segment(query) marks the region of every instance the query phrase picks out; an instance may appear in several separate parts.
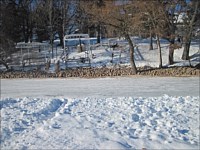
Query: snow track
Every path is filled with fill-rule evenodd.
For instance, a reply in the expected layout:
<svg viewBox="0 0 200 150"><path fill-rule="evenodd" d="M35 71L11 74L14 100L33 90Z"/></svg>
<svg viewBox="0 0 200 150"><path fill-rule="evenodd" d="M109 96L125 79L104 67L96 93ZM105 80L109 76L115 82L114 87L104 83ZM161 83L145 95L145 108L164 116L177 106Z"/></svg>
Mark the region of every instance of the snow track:
<svg viewBox="0 0 200 150"><path fill-rule="evenodd" d="M151 149L197 149L199 145L199 97L186 96L184 97L179 97L164 95L160 97L151 97L147 98L141 97L127 97L105 98L46 98L32 98L28 97L22 98L7 98L1 99L1 148L4 149L106 149L112 148L113 149L140 149L144 148Z"/></svg>

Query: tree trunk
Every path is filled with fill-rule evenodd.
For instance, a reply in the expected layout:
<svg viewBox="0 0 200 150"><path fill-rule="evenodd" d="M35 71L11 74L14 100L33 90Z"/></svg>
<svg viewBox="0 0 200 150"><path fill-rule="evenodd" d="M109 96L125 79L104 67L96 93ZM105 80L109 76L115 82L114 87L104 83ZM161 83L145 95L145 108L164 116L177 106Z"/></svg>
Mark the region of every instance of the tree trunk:
<svg viewBox="0 0 200 150"><path fill-rule="evenodd" d="M65 31L66 15L66 1L63 2L64 6L63 8L62 6L62 14L63 12L62 16L63 14L62 25L62 39L59 40L63 42L60 42L61 45L64 50L64 45L65 39L64 41Z"/></svg>
<svg viewBox="0 0 200 150"><path fill-rule="evenodd" d="M152 34L150 30L150 41L149 50L153 50L153 45Z"/></svg>
<svg viewBox="0 0 200 150"><path fill-rule="evenodd" d="M169 65L175 64L174 63L174 45L175 39L171 39L170 41L169 50L169 56L168 61Z"/></svg>
<svg viewBox="0 0 200 150"><path fill-rule="evenodd" d="M186 40L184 43L184 48L182 56L183 61L184 60L189 60L189 52L191 40Z"/></svg>
<svg viewBox="0 0 200 150"><path fill-rule="evenodd" d="M194 26L195 18L197 17L199 8L199 1L195 1L195 5L194 12L191 19L186 31L185 36L184 46L184 50L182 55L182 59L185 60L189 60L189 50L191 41L192 33Z"/></svg>
<svg viewBox="0 0 200 150"><path fill-rule="evenodd" d="M54 39L53 30L53 19L52 21L53 17L52 19L53 11L53 0L50 0L49 7L49 11L48 9L49 13L48 11L49 15L48 13L49 17L49 21L50 29L50 40L52 55L52 59L54 57L53 52L53 40L54 42L53 37Z"/></svg>
<svg viewBox="0 0 200 150"><path fill-rule="evenodd" d="M100 40L101 37L100 36L101 32L100 34L101 30L100 24L98 24L97 29L97 43L100 43L101 38Z"/></svg>
<svg viewBox="0 0 200 150"><path fill-rule="evenodd" d="M51 41L51 48L52 54L52 58L54 58L53 51L53 38Z"/></svg>
<svg viewBox="0 0 200 150"><path fill-rule="evenodd" d="M130 48L130 63L133 73L133 74L137 74L137 70L134 59L134 46L131 39L129 35L126 35L126 40L127 38Z"/></svg>
<svg viewBox="0 0 200 150"><path fill-rule="evenodd" d="M173 60L174 50L174 46L172 45L175 45L170 43L169 50L169 65L175 64L174 63L174 58Z"/></svg>
<svg viewBox="0 0 200 150"><path fill-rule="evenodd" d="M8 71L9 67L5 61L1 60L0 59L0 64L3 64L6 68Z"/></svg>
<svg viewBox="0 0 200 150"><path fill-rule="evenodd" d="M58 45L62 46L63 49L64 47L64 36L62 35L64 35L62 31L58 32L58 33L60 41L60 44Z"/></svg>
<svg viewBox="0 0 200 150"><path fill-rule="evenodd" d="M160 39L158 35L157 36L157 42L158 48L159 62L159 68L162 68L162 55L161 50Z"/></svg>
<svg viewBox="0 0 200 150"><path fill-rule="evenodd" d="M61 45L64 50L64 39L63 41L64 37L62 36L58 39L60 39L60 47Z"/></svg>

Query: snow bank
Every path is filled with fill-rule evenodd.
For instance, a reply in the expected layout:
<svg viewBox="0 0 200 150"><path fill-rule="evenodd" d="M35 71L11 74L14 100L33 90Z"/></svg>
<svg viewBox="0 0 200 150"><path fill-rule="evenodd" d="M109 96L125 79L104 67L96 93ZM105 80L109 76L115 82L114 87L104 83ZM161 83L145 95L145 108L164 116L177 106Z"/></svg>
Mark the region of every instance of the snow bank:
<svg viewBox="0 0 200 150"><path fill-rule="evenodd" d="M179 97L164 95L160 97L151 97L147 98L141 97L127 97L105 98L57 98L32 98L28 97L22 98L5 98L1 99L1 148L4 149L111 149L140 149L144 148L151 149L197 149L199 145L199 97L189 96Z"/></svg>

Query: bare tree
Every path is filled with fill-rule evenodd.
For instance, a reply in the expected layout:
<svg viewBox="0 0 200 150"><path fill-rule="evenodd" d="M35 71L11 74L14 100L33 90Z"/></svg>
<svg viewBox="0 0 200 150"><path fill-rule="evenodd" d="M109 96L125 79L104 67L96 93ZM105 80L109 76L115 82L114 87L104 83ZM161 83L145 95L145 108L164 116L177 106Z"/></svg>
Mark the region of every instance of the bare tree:
<svg viewBox="0 0 200 150"><path fill-rule="evenodd" d="M47 32L48 33L47 35L51 45L51 48L52 58L55 56L53 56L54 38L57 32L57 28L56 28L60 17L61 15L59 10L58 12L57 6L57 2L59 1L53 0L37 0L37 7L36 12L37 12L35 16L36 20L37 28L36 30L41 30L45 31L41 33Z"/></svg>
<svg viewBox="0 0 200 150"><path fill-rule="evenodd" d="M1 35L6 35L5 38L9 38L11 40L15 42L19 42L21 39L21 25L19 13L18 6L15 1L16 0L12 0L8 1L0 1L0 25L1 31L0 29Z"/></svg>
<svg viewBox="0 0 200 150"><path fill-rule="evenodd" d="M14 0L9 0L11 1L0 1L0 29L1 27L0 34L0 64L3 64L8 70L9 68L8 62L11 56L11 54L15 52L15 43L19 41L20 41L20 25L18 11L18 7Z"/></svg>
<svg viewBox="0 0 200 150"><path fill-rule="evenodd" d="M21 32L22 33L21 40L25 41L27 44L27 42L31 42L33 37L33 31L35 23L34 22L34 11L35 7L34 6L34 1L36 0L20 0L15 2L17 7L17 13L19 17L17 21L19 21L20 25L21 28L19 32Z"/></svg>
<svg viewBox="0 0 200 150"><path fill-rule="evenodd" d="M159 68L162 68L162 57L160 41L160 37L163 36L163 30L165 26L165 22L166 22L165 18L163 17L165 12L164 12L162 8L159 4L161 4L157 1L153 1L150 3L146 3L146 1L142 1L138 4L138 9L139 7L140 11L138 22L139 23L145 28L146 27L148 27L150 31L150 36L153 32L156 36L156 38L158 49ZM151 37L151 45L152 44L152 35ZM151 49L152 45L150 47Z"/></svg>
<svg viewBox="0 0 200 150"><path fill-rule="evenodd" d="M63 39L65 34L67 34L71 33L74 28L75 24L74 22L76 13L76 5L77 1L71 0L37 0L37 8L36 21L37 27L36 32L39 33L40 37L41 40L47 37L48 37L49 40L52 48L52 58L53 56L53 43L55 35L58 35L58 37L60 40L60 44L63 48ZM45 37L41 37L45 35L47 35Z"/></svg>
<svg viewBox="0 0 200 150"><path fill-rule="evenodd" d="M49 40L49 36L48 29L49 31L48 21L49 23L48 13L46 7L47 7L44 0L37 0L35 5L36 5L35 15L34 18L36 21L35 32L37 36L37 40L40 42L44 41Z"/></svg>
<svg viewBox="0 0 200 150"><path fill-rule="evenodd" d="M184 50L182 55L182 59L184 60L188 60L189 58L189 52L190 46L192 35L194 32L196 26L200 24L197 24L200 22L198 17L198 13L200 16L200 2L198 1L191 1L190 3L186 4L184 10L186 11L185 13L185 17L183 19L184 36L183 38L184 42L183 40L184 45L182 46L184 46Z"/></svg>
<svg viewBox="0 0 200 150"><path fill-rule="evenodd" d="M50 39L51 48L52 52L52 59L54 57L53 53L53 49L54 35L54 30L53 29L54 25L53 27L54 23L53 25L54 21L53 8L53 0L48 0L47 3L48 16L49 20L49 25L48 23L49 27Z"/></svg>
<svg viewBox="0 0 200 150"><path fill-rule="evenodd" d="M104 1L103 6L99 7L96 3L89 1L91 3L82 4L82 8L85 9L85 12L88 12L94 22L106 25L111 27L116 31L117 31L119 35L124 36L127 40L129 44L130 50L130 62L132 69L133 74L137 74L137 70L134 59L134 51L135 45L132 39L131 40L131 35L135 32L136 32L138 26L137 21L136 23L137 18L135 14L137 13L137 9L136 5L137 1L120 1L118 4L115 0L111 0L109 1Z"/></svg>
<svg viewBox="0 0 200 150"><path fill-rule="evenodd" d="M97 43L100 43L101 38L102 34L102 29L103 29L105 24L103 19L105 7L106 2L107 3L109 3L109 1L103 0L98 0L88 1L80 0L79 3L79 13L77 18L79 22L79 27L81 32L88 32L89 34L89 30L93 28L94 30L95 28L95 32L97 39Z"/></svg>
<svg viewBox="0 0 200 150"><path fill-rule="evenodd" d="M9 58L11 55L11 54L15 52L15 45L13 40L11 40L8 36L7 38L5 34L4 36L1 32L0 37L0 64L2 64L7 68L5 69L9 69L9 65L8 64Z"/></svg>
<svg viewBox="0 0 200 150"><path fill-rule="evenodd" d="M177 16L181 13L181 9L176 9L179 8L181 3L182 3L182 0L178 0L174 1L174 0L165 1L161 1L159 0L159 4L163 10L164 13L163 17L166 22L165 23L165 28L163 30L165 33L164 37L168 40L170 44L169 45L169 49L168 64L170 65L174 63L174 51L176 48L175 39L177 35L176 30L177 32L177 26L178 18L175 16Z"/></svg>
<svg viewBox="0 0 200 150"><path fill-rule="evenodd" d="M112 5L108 6L105 12L105 17L106 15L105 21L106 21L105 23L115 28L120 34L126 38L129 44L130 62L130 64L132 68L133 73L136 74L137 72L137 70L134 59L134 52L135 44L133 40L131 39L131 35L133 35L136 31L138 27L137 21L138 19L136 14L139 12L137 8L137 2L131 1L125 1L119 4L116 4L115 0L113 4L112 2ZM112 9L108 8L111 7L112 7Z"/></svg>
<svg viewBox="0 0 200 150"><path fill-rule="evenodd" d="M57 1L57 10L59 14L59 16L58 21L56 25L56 29L58 33L60 41L60 45L64 48L64 43L63 45L64 39L63 41L64 36L66 33L68 34L72 32L75 27L75 23L74 22L77 9L76 2L77 1L71 0L59 0L61 1Z"/></svg>

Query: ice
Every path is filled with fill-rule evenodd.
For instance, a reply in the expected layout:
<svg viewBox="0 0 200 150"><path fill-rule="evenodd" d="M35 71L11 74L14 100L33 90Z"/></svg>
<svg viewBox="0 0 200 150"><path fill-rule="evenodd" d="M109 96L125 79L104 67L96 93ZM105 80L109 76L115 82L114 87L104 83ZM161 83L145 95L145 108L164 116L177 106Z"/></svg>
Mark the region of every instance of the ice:
<svg viewBox="0 0 200 150"><path fill-rule="evenodd" d="M159 77L135 77L137 78L127 77L115 77L111 78L107 78L85 79L74 78L68 79L15 79L9 80L5 79L1 79L1 98L12 97L18 98L25 97L45 97L43 96L52 97L63 97L78 98L91 97L98 98L131 97L135 96L139 98L134 101L130 102L135 104L142 105L143 101L142 97L157 97L162 96L166 94L163 99L163 103L168 103L168 99L171 96L199 96L199 77L165 77L167 78ZM189 102L186 99L185 102ZM181 100L176 100L177 102ZM187 84L187 88L185 87Z"/></svg>

